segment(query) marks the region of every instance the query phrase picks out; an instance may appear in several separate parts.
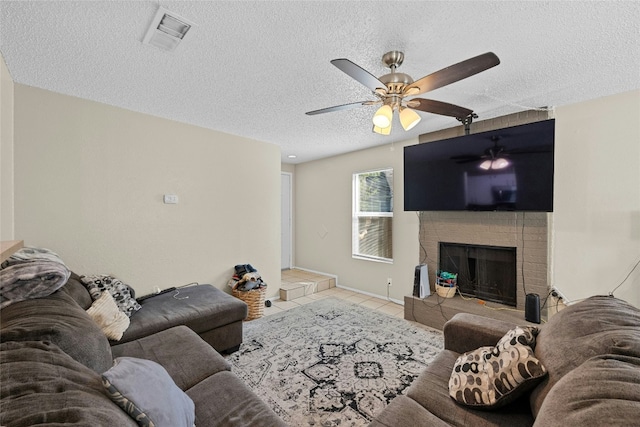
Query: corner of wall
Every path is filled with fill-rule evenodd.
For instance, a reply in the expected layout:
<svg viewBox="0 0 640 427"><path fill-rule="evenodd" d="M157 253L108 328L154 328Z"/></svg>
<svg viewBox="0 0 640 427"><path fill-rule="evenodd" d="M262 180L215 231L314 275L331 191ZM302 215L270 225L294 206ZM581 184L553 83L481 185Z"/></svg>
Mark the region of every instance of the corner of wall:
<svg viewBox="0 0 640 427"><path fill-rule="evenodd" d="M281 163L281 172L292 173L294 173L296 168L296 165L294 164Z"/></svg>
<svg viewBox="0 0 640 427"><path fill-rule="evenodd" d="M14 235L14 118L14 83L2 55L0 53L0 240L14 240Z"/></svg>

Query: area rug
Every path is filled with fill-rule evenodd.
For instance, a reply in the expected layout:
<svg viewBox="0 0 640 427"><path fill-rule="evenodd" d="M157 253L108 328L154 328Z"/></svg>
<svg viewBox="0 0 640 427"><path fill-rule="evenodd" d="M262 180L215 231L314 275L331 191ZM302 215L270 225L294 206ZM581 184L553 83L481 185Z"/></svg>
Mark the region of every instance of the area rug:
<svg viewBox="0 0 640 427"><path fill-rule="evenodd" d="M243 343L238 351L226 357L232 365L232 371L251 388L290 426L367 426L393 398L404 393L410 384L444 347L441 331L417 327L402 319L334 298L326 298L294 309L245 323Z"/></svg>

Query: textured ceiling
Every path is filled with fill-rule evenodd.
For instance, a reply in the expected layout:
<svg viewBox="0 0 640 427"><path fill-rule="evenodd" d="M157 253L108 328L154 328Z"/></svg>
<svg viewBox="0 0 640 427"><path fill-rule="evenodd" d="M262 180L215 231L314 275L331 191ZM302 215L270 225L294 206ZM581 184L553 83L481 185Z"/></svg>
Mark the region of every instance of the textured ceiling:
<svg viewBox="0 0 640 427"><path fill-rule="evenodd" d="M0 50L15 82L280 145L284 162L297 163L402 140L439 129L460 125L454 118L421 113L423 121L408 133L395 121L391 136L381 136L370 132L374 105L313 116L303 114L307 111L374 98L367 89L330 64L330 59L346 57L377 76L387 73L380 56L391 49L405 52L404 64L398 70L417 79L452 64L491 50L502 60L499 66L422 96L474 109L480 120L533 108L564 105L640 88L640 2L550 1L495 2L485 1L336 1L0 1ZM159 5L196 23L175 52L168 54L140 42ZM286 157L291 154L298 155L294 161Z"/></svg>

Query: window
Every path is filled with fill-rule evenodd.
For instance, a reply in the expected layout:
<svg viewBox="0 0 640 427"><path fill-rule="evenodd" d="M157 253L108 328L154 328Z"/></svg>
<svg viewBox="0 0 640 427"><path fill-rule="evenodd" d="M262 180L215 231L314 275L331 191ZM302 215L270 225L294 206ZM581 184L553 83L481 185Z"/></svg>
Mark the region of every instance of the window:
<svg viewBox="0 0 640 427"><path fill-rule="evenodd" d="M392 262L393 186L393 169L379 170L353 174L353 199L352 252L353 257L388 262Z"/></svg>

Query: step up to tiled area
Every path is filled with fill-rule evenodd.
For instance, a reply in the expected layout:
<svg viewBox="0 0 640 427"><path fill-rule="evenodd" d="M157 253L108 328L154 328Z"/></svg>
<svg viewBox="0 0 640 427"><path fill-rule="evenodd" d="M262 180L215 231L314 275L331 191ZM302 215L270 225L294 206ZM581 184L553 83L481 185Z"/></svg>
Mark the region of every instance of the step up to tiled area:
<svg viewBox="0 0 640 427"><path fill-rule="evenodd" d="M280 299L286 301L294 300L294 299L306 296L332 288L336 286L336 279L333 277L298 269L289 269L287 270L282 270L281 277Z"/></svg>

